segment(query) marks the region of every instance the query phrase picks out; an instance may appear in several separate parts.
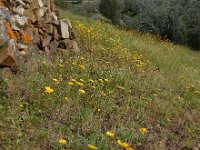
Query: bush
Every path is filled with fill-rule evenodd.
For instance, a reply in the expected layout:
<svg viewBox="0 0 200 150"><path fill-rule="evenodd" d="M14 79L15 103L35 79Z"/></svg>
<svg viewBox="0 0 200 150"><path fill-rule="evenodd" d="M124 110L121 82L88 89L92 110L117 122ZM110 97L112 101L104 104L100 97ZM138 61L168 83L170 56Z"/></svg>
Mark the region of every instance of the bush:
<svg viewBox="0 0 200 150"><path fill-rule="evenodd" d="M161 36L171 40L182 44L186 44L193 48L199 49L200 47L200 0L168 0L169 1L161 0L125 0L120 2L124 2L124 6L118 1L111 0L107 1L108 0L102 0L100 7L100 12L107 17L112 20L119 24L119 18L123 18L123 23L126 27L136 29L143 32L147 32Z"/></svg>
<svg viewBox="0 0 200 150"><path fill-rule="evenodd" d="M178 20L177 29L176 38L175 40L184 44L186 44L190 46L195 49L196 49L200 48L200 9L199 11L200 6L200 2L196 1L194 1L185 6L185 7L184 11L182 11L180 16Z"/></svg>
<svg viewBox="0 0 200 150"><path fill-rule="evenodd" d="M101 0L99 6L99 11L106 17L111 20L113 24L120 24L120 21L122 16L122 12L124 9L124 1L122 0Z"/></svg>

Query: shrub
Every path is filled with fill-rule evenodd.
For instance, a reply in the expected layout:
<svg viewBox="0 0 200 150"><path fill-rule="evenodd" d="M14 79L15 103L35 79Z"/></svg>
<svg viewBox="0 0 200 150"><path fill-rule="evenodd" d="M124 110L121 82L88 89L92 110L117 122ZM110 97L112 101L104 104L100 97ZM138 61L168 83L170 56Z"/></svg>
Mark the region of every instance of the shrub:
<svg viewBox="0 0 200 150"><path fill-rule="evenodd" d="M113 24L120 24L120 21L122 16L122 12L124 9L124 1L122 0L101 0L99 5L99 9L100 11L103 15L111 20Z"/></svg>

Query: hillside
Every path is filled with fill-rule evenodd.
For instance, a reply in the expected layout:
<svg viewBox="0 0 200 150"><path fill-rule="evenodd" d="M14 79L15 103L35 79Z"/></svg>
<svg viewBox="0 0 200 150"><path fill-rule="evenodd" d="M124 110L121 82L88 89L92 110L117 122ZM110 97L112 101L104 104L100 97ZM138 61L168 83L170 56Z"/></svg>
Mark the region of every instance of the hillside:
<svg viewBox="0 0 200 150"><path fill-rule="evenodd" d="M174 45L168 41L164 41L154 36L147 34L142 34L136 31L127 31L99 21L94 21L65 12L60 10L61 15L70 19L77 33L79 46L81 50L80 54L68 54L63 58L53 56L49 58L39 55L36 57L39 64L36 71L23 70L15 76L15 91L13 94L1 96L0 107L0 149L63 149L70 150L88 149L88 145L92 149L111 150L126 149L144 150L193 149L200 149L200 80L199 82L200 71L199 67L200 61L200 53L178 45ZM1 86L1 88L6 88L6 86Z"/></svg>

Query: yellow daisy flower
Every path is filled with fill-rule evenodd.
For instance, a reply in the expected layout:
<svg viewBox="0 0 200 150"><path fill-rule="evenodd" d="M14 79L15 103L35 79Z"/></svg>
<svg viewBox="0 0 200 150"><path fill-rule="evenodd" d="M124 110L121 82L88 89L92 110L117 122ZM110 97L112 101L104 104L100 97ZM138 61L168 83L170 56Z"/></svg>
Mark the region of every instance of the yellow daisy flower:
<svg viewBox="0 0 200 150"><path fill-rule="evenodd" d="M85 94L87 92L85 90L81 89L79 89L79 91L81 94Z"/></svg>
<svg viewBox="0 0 200 150"><path fill-rule="evenodd" d="M90 79L89 82L94 83L94 80Z"/></svg>
<svg viewBox="0 0 200 150"><path fill-rule="evenodd" d="M80 86L83 86L83 83L76 81L75 83Z"/></svg>
<svg viewBox="0 0 200 150"><path fill-rule="evenodd" d="M55 82L59 82L57 79L53 78L52 80Z"/></svg>
<svg viewBox="0 0 200 150"><path fill-rule="evenodd" d="M103 79L107 82L109 82L109 80L107 79Z"/></svg>
<svg viewBox="0 0 200 150"><path fill-rule="evenodd" d="M108 132L107 130L106 135L110 137L114 137L115 136L113 132L109 131Z"/></svg>
<svg viewBox="0 0 200 150"><path fill-rule="evenodd" d="M123 148L129 148L129 147L128 143L124 142L120 141L122 140L117 140L118 145Z"/></svg>
<svg viewBox="0 0 200 150"><path fill-rule="evenodd" d="M71 79L71 81L76 82L76 80L75 79Z"/></svg>
<svg viewBox="0 0 200 150"><path fill-rule="evenodd" d="M80 64L79 67L79 68L84 69L85 69L85 66Z"/></svg>
<svg viewBox="0 0 200 150"><path fill-rule="evenodd" d="M72 82L68 82L68 85L74 85L74 83Z"/></svg>
<svg viewBox="0 0 200 150"><path fill-rule="evenodd" d="M88 144L88 148L92 150L97 150L99 149L95 146L90 144Z"/></svg>
<svg viewBox="0 0 200 150"><path fill-rule="evenodd" d="M143 134L147 133L148 129L147 131L147 128L140 128L139 131Z"/></svg>
<svg viewBox="0 0 200 150"><path fill-rule="evenodd" d="M81 82L86 82L82 79L80 79Z"/></svg>
<svg viewBox="0 0 200 150"><path fill-rule="evenodd" d="M63 139L61 139L60 138L59 143L64 145L65 143L66 145L67 141Z"/></svg>
<svg viewBox="0 0 200 150"><path fill-rule="evenodd" d="M47 93L51 93L55 91L48 86L45 86L45 92Z"/></svg>

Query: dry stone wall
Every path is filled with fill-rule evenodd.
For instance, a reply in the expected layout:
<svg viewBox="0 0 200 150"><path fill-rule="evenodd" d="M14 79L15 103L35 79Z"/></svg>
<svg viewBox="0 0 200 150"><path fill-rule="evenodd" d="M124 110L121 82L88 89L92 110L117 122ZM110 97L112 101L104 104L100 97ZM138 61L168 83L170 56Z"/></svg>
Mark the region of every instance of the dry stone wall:
<svg viewBox="0 0 200 150"><path fill-rule="evenodd" d="M54 0L0 0L0 67L5 67L20 66L20 58L23 58L31 53L32 50L38 49L43 51L49 54L50 53L65 52L63 51L71 50L78 51L78 47L75 41L75 33L69 20L61 18L55 8Z"/></svg>

